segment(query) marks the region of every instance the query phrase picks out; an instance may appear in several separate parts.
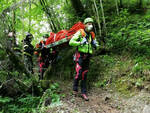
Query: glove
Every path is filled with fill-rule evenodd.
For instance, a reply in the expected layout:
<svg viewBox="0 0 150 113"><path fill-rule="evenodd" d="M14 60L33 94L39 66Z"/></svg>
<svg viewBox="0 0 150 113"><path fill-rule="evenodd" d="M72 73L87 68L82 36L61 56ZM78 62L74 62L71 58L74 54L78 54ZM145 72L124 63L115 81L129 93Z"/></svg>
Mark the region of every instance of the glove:
<svg viewBox="0 0 150 113"><path fill-rule="evenodd" d="M87 41L88 40L84 37L82 41L80 43L81 45L86 44Z"/></svg>
<svg viewBox="0 0 150 113"><path fill-rule="evenodd" d="M43 43L41 49L44 49L45 47L45 45Z"/></svg>
<svg viewBox="0 0 150 113"><path fill-rule="evenodd" d="M96 40L94 40L92 41L92 45L96 51L97 47L99 47L98 42L97 44Z"/></svg>

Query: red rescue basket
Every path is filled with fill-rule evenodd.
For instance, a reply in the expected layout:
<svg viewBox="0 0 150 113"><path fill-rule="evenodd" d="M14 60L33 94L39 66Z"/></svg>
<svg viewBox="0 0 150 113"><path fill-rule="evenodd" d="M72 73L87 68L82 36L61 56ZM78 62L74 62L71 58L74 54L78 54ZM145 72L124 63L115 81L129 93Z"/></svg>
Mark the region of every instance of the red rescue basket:
<svg viewBox="0 0 150 113"><path fill-rule="evenodd" d="M76 24L72 26L73 27L69 29L71 30L62 30L57 33L53 33L53 32L50 33L50 37L48 38L46 42L46 46L47 48L54 47L59 45L63 45L68 42L70 42L68 41L72 38L73 34L74 34L80 29L84 29L85 27L83 23L81 22L80 22L76 23Z"/></svg>

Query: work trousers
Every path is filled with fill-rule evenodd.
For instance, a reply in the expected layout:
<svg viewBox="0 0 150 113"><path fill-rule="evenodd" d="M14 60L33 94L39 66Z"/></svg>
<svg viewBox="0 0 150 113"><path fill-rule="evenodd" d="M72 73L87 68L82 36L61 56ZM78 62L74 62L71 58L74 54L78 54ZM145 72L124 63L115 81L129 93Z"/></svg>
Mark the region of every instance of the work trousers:
<svg viewBox="0 0 150 113"><path fill-rule="evenodd" d="M76 63L76 64L75 68L76 72L73 85L73 89L74 91L78 91L78 85L80 80L81 80L81 84L80 82L81 88L81 92L82 94L86 94L87 89L86 88L87 75L89 66L90 57L91 55L86 53L82 53L77 51L78 52L76 52L74 57L75 57L74 59Z"/></svg>

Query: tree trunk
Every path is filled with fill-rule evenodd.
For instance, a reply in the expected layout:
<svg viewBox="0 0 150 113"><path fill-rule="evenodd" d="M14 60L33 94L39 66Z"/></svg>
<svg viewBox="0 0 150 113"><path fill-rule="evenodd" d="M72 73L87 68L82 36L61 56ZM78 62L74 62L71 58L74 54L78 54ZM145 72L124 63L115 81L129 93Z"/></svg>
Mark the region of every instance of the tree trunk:
<svg viewBox="0 0 150 113"><path fill-rule="evenodd" d="M71 3L76 12L76 13L79 17L88 16L89 16L85 11L83 6L80 0L71 0Z"/></svg>
<svg viewBox="0 0 150 113"><path fill-rule="evenodd" d="M130 0L129 0L127 4L127 7L129 10L130 6Z"/></svg>
<svg viewBox="0 0 150 113"><path fill-rule="evenodd" d="M54 8L51 8L52 16L54 21L57 26L57 31L60 30L61 30L60 23L53 9ZM50 10L50 9L49 8L49 10Z"/></svg>
<svg viewBox="0 0 150 113"><path fill-rule="evenodd" d="M16 46L16 31L15 27L16 21L16 14L14 9L13 11L12 14L13 12L12 23L12 27L13 39L13 46Z"/></svg>
<svg viewBox="0 0 150 113"><path fill-rule="evenodd" d="M120 0L120 8L123 8L123 4L122 0Z"/></svg>
<svg viewBox="0 0 150 113"><path fill-rule="evenodd" d="M97 16L96 13L94 5L92 3L92 8L94 16L96 17ZM94 28L95 33L97 30L95 25Z"/></svg>
<svg viewBox="0 0 150 113"><path fill-rule="evenodd" d="M102 13L103 20L104 30L107 36L107 31L105 18L104 11L103 7L102 0L100 0L100 4Z"/></svg>
<svg viewBox="0 0 150 113"><path fill-rule="evenodd" d="M68 1L68 0L66 0L65 4L66 2L67 6L69 4Z"/></svg>
<svg viewBox="0 0 150 113"><path fill-rule="evenodd" d="M116 4L116 7L117 15L119 15L119 9L118 4L118 0L115 0Z"/></svg>
<svg viewBox="0 0 150 113"><path fill-rule="evenodd" d="M16 31L15 27L16 21L16 14L15 9L11 12L13 13L12 20L12 26L13 38L13 46L14 46L18 45L16 43ZM16 0L14 0L15 5L16 4Z"/></svg>
<svg viewBox="0 0 150 113"><path fill-rule="evenodd" d="M21 7L22 19L22 35L23 39L25 37L24 30L24 6L22 2ZM23 43L22 50L24 54L24 39L23 40ZM24 62L24 55L22 53L22 58Z"/></svg>
<svg viewBox="0 0 150 113"><path fill-rule="evenodd" d="M98 9L96 5L96 4L95 0L94 1L94 6L96 11L97 17L97 21L99 29L99 34L101 38L102 35L101 30L100 19Z"/></svg>
<svg viewBox="0 0 150 113"><path fill-rule="evenodd" d="M44 0L46 4L47 9L48 7L49 12L51 12L51 17L53 17L52 20L54 20L56 28L57 28L57 32L59 30L61 30L60 23L56 15L54 10L52 9L54 8L52 8L48 5L47 0Z"/></svg>
<svg viewBox="0 0 150 113"><path fill-rule="evenodd" d="M30 33L31 29L31 0L29 0L29 28L28 32Z"/></svg>
<svg viewBox="0 0 150 113"><path fill-rule="evenodd" d="M139 0L139 6L138 4L139 8L142 8L142 0Z"/></svg>
<svg viewBox="0 0 150 113"><path fill-rule="evenodd" d="M57 32L57 30L56 26L54 22L51 18L52 16L49 9L46 5L45 0L40 0L40 3L43 8L43 9L47 16L49 25L50 25L50 29L51 28L53 32Z"/></svg>

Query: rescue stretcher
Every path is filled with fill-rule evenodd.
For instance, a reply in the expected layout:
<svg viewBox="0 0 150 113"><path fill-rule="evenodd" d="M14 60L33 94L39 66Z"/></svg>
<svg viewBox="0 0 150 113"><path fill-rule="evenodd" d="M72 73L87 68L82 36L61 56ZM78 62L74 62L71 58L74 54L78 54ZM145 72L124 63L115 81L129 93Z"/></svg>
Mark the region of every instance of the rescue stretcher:
<svg viewBox="0 0 150 113"><path fill-rule="evenodd" d="M68 41L73 37L73 33L74 34L80 29L84 29L85 26L84 25L82 22L80 22L76 23L76 24L72 26L70 30L62 30L57 33L53 33L53 32L50 33L50 37L47 39L46 44L46 48L50 48L65 44L66 43L70 42Z"/></svg>

